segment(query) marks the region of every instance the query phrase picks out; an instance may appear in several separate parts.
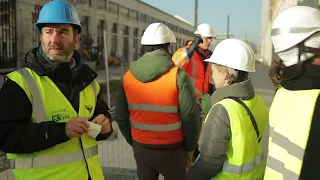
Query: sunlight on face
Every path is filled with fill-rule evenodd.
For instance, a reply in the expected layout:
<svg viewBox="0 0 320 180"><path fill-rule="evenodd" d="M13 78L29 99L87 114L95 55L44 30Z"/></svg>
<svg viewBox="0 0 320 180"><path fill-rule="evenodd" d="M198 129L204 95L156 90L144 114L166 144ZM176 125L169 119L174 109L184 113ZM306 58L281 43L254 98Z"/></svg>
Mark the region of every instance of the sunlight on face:
<svg viewBox="0 0 320 180"><path fill-rule="evenodd" d="M215 84L215 88L221 88L227 86L228 82L227 78L226 80L227 74L225 72L221 72L218 68L216 64L212 63L211 67L212 71L212 76L211 76Z"/></svg>

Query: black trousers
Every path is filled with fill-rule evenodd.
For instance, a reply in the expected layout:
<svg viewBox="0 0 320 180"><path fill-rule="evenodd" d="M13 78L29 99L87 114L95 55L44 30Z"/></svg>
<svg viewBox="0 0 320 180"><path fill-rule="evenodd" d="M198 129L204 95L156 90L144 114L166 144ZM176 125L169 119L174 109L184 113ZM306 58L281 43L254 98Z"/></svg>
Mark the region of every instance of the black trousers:
<svg viewBox="0 0 320 180"><path fill-rule="evenodd" d="M187 163L187 154L182 148L174 150L156 150L143 147L137 145L133 145L134 158L135 158L137 165L137 169L139 180L158 180L160 174L164 176L165 180L185 180L186 169Z"/></svg>

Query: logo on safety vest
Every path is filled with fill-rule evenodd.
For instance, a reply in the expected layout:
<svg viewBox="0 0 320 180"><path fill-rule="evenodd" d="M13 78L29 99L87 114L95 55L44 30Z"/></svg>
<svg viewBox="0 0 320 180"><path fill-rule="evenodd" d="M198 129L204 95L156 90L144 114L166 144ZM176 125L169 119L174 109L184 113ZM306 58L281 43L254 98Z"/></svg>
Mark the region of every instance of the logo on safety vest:
<svg viewBox="0 0 320 180"><path fill-rule="evenodd" d="M68 114L56 114L58 115L53 115L52 118L53 121L58 122L63 121L71 118L70 117Z"/></svg>
<svg viewBox="0 0 320 180"><path fill-rule="evenodd" d="M91 114L93 107L94 106L89 105L85 105L85 107Z"/></svg>
<svg viewBox="0 0 320 180"><path fill-rule="evenodd" d="M69 113L68 113L66 109L58 109L60 110L56 110L52 111L52 115L51 118L52 116L52 121L59 122L64 121L70 119Z"/></svg>

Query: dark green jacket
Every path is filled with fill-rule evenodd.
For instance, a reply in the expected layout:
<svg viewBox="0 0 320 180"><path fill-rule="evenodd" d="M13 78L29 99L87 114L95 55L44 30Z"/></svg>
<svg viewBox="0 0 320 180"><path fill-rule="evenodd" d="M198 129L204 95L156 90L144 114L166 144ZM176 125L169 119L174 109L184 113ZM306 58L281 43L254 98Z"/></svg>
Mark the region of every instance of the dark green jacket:
<svg viewBox="0 0 320 180"><path fill-rule="evenodd" d="M130 120L130 112L128 108L128 103L126 97L125 91L123 87L123 82L121 79L121 86L118 95L116 104L115 117L115 121L118 123L120 130L124 136L127 142L131 145L134 143L143 146L151 148L174 148L183 147L187 151L191 151L194 149L197 142L199 132L200 124L199 116L200 116L199 108L196 101L195 94L192 84L187 74L183 69L179 69L177 75L177 86L179 93L179 110L180 118L182 123L182 127L184 139L183 143L173 145L169 146L157 145L152 145L140 144L133 140L131 133ZM144 83L153 81L162 76L166 71L174 66L174 64L169 54L162 50L157 50L146 54L138 60L130 64L130 70L134 77L141 82L145 82ZM161 119L159 117L159 122Z"/></svg>

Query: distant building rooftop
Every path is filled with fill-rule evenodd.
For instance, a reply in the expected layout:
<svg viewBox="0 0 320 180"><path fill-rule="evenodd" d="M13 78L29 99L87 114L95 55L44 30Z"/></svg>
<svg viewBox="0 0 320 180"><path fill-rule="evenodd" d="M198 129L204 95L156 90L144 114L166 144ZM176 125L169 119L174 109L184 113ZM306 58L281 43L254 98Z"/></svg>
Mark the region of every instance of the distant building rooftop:
<svg viewBox="0 0 320 180"><path fill-rule="evenodd" d="M175 18L179 19L179 20L184 22L192 26L194 26L194 24L193 24L188 21L177 15L174 15Z"/></svg>

